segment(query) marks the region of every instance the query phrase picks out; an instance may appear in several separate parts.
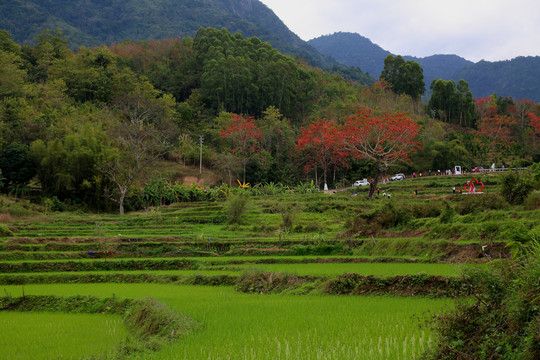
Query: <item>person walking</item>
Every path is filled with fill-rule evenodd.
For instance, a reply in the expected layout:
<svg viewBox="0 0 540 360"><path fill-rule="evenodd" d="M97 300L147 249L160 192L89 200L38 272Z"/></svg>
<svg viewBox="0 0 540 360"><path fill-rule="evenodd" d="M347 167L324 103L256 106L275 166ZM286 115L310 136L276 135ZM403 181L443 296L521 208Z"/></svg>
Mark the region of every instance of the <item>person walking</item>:
<svg viewBox="0 0 540 360"><path fill-rule="evenodd" d="M457 194L456 193L456 189L455 186L452 187L453 195Z"/></svg>

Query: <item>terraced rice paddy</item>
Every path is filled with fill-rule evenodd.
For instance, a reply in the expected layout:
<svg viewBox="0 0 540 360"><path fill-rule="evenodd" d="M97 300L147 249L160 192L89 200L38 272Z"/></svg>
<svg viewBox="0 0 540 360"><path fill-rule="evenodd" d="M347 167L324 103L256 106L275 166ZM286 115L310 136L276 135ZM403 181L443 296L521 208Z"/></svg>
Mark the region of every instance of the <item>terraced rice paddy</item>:
<svg viewBox="0 0 540 360"><path fill-rule="evenodd" d="M410 359L420 354L431 341L430 329L418 327L427 311L436 311L452 303L449 299L381 297L298 296L241 294L229 287L180 286L153 284L64 284L60 285L25 285L25 293L29 295L42 295L55 294L63 296L78 295L88 295L105 297L113 295L130 298L152 296L172 308L201 321L202 329L191 333L180 342L169 345L155 353L149 352L144 355L144 359L225 359L229 358L268 359L286 358L291 359ZM15 286L6 286L7 290L15 294L22 288Z"/></svg>
<svg viewBox="0 0 540 360"><path fill-rule="evenodd" d="M418 357L434 341L428 327L419 320L452 304L449 296L460 292L459 275L464 266L480 266L485 260L481 249L482 241L490 241L493 257L509 255L500 235L517 226L534 227L540 213L523 209L478 211L467 208L469 200L443 195L466 178L440 178L387 184L394 197L391 201L381 197L368 202L362 196L313 194L252 197L244 218L239 224L228 224L224 202L175 204L125 216L63 213L28 219L17 219L7 224L15 236L0 238L0 283L7 296L1 300L7 304L24 295L85 296L120 299L154 298L170 309L190 317L198 324L178 339L155 346L146 344L128 356L122 355L120 341L134 331L124 328L119 316L55 313L0 312L2 346L14 358L31 358L27 354L43 353L45 358L79 358L107 353L113 358L176 359L408 359ZM296 210L293 225L285 230L282 225L284 204ZM445 201L457 209L451 222L440 220ZM96 340L81 329L104 328L98 335L108 339ZM25 334L33 334L33 347L26 347ZM69 345L60 335L65 330L71 333ZM418 184L422 185L419 197L412 194ZM29 318L44 326L27 326ZM47 333L58 333L58 341L48 338ZM96 342L104 345L98 348L85 346Z"/></svg>

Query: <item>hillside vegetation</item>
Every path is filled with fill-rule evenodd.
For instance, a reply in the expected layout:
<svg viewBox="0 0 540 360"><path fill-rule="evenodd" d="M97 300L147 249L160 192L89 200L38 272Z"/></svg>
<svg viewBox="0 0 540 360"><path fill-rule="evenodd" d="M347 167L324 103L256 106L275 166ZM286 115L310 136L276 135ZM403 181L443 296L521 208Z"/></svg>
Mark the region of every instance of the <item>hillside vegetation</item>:
<svg viewBox="0 0 540 360"><path fill-rule="evenodd" d="M338 65L336 61L319 53L287 28L279 18L265 5L257 0L211 0L205 1L173 0L142 1L138 0L119 1L113 0L87 1L83 0L16 0L0 4L0 28L9 31L17 43L35 44L35 37L45 29L59 29L64 33L70 48L76 48L82 46L95 46L128 40L134 41L156 39L193 37L200 27L226 28L233 33L239 32L245 37L257 37L270 43L282 53L303 57L315 66L330 67Z"/></svg>

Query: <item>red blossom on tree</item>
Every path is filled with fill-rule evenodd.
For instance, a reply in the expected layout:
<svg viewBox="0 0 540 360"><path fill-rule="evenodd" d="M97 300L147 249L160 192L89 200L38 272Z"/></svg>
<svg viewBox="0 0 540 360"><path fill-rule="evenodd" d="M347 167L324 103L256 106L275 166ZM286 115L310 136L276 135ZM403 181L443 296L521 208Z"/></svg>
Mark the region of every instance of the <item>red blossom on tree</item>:
<svg viewBox="0 0 540 360"><path fill-rule="evenodd" d="M474 99L475 107L475 111L479 116L481 119L485 117L489 117L495 115L497 112L497 108L495 102L495 98L492 96L486 96L488 97L480 98L476 98Z"/></svg>
<svg viewBox="0 0 540 360"><path fill-rule="evenodd" d="M526 99L519 99L516 105L516 116L520 124L521 129L524 129L526 125L526 121L529 114L534 108L536 104L535 103L534 101Z"/></svg>
<svg viewBox="0 0 540 360"><path fill-rule="evenodd" d="M348 154L345 148L345 143L344 143L335 121L321 120L311 123L309 126L300 128L300 135L297 141L297 148L304 156L306 160L305 171L320 168L323 170L323 178L325 185L327 182L327 171L332 164L336 168L344 168L348 167L347 156Z"/></svg>
<svg viewBox="0 0 540 360"><path fill-rule="evenodd" d="M372 198L378 183L388 167L396 165L401 162L406 162L410 160L409 155L422 147L421 143L416 140L420 131L418 125L404 113L385 113L377 114L372 110L366 107L359 108L355 115L350 117L346 120L342 130L343 138L349 148L358 157L371 161L376 168L376 173L375 177L371 182L368 198Z"/></svg>
<svg viewBox="0 0 540 360"><path fill-rule="evenodd" d="M540 117L533 113L527 113L527 115L529 119L529 125L531 126L532 132L533 148L536 149L537 142L540 141Z"/></svg>
<svg viewBox="0 0 540 360"><path fill-rule="evenodd" d="M232 152L240 154L242 157L243 171L243 181L245 184L246 178L246 167L249 157L258 152L260 147L260 143L262 139L262 133L254 121L253 117L246 118L232 113L231 117L233 120L232 124L226 129L222 130L220 136L229 139L233 145Z"/></svg>
<svg viewBox="0 0 540 360"><path fill-rule="evenodd" d="M512 143L511 134L511 128L517 121L506 115L499 115L495 114L490 116L482 118L479 123L476 134L481 137L488 140L492 154L492 159L495 160L495 150L497 146L506 148L510 144Z"/></svg>
<svg viewBox="0 0 540 360"><path fill-rule="evenodd" d="M391 90L391 85L384 79L380 79L380 80L373 83L373 87L385 93Z"/></svg>

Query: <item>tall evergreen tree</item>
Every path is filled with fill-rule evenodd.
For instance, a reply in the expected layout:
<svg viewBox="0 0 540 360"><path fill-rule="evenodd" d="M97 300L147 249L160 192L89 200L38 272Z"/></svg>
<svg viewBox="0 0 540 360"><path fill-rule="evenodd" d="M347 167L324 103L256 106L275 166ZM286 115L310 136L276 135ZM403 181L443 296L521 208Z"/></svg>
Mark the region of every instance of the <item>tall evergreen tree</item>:
<svg viewBox="0 0 540 360"><path fill-rule="evenodd" d="M412 60L406 61L399 55L395 57L390 54L385 58L383 71L381 72L380 79L385 81L390 85L393 92L397 94L406 94L417 100L425 91L425 87L423 71L420 65Z"/></svg>

